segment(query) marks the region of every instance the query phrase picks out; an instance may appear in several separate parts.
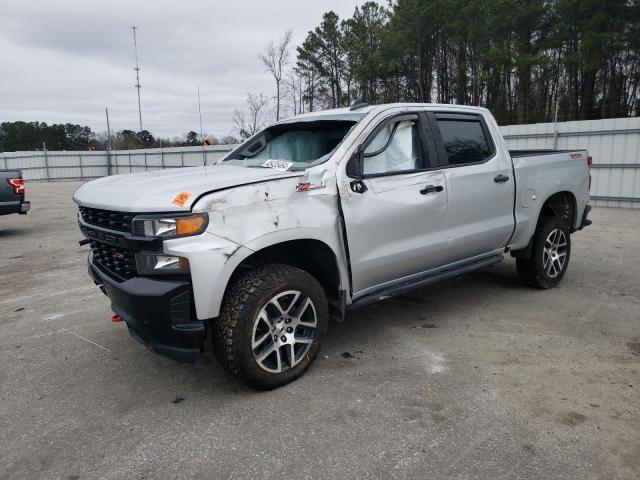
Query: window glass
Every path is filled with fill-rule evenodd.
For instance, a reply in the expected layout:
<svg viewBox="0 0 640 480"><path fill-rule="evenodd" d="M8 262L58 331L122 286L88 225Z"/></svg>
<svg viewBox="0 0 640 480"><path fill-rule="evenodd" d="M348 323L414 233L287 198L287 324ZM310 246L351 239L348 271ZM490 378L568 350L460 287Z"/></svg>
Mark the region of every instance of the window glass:
<svg viewBox="0 0 640 480"><path fill-rule="evenodd" d="M364 153L363 173L367 175L419 169L424 166L422 148L420 140L419 125L417 120L400 120L389 122L381 129L373 140L367 147Z"/></svg>
<svg viewBox="0 0 640 480"><path fill-rule="evenodd" d="M437 123L446 148L449 164L456 165L479 162L484 160L490 156L490 149L481 124L479 120L469 120L437 119Z"/></svg>
<svg viewBox="0 0 640 480"><path fill-rule="evenodd" d="M224 160L226 164L237 165L248 167L264 167L269 160L278 160L290 165L289 170L302 170L327 161L334 152L356 122L352 121L330 120L321 120L317 121L306 121L277 124L266 129L256 138L241 146L230 154Z"/></svg>

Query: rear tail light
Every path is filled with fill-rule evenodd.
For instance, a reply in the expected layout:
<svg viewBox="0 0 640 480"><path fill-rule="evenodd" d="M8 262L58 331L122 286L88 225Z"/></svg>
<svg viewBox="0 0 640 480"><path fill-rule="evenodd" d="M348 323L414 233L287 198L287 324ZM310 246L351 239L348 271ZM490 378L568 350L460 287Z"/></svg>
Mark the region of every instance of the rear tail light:
<svg viewBox="0 0 640 480"><path fill-rule="evenodd" d="M15 178L13 179L9 179L7 180L9 184L13 187L14 194L19 195L24 195L25 191L24 180L20 178Z"/></svg>
<svg viewBox="0 0 640 480"><path fill-rule="evenodd" d="M589 155L588 157L587 155L587 161L589 172L589 190L591 187L591 180L592 182L591 176L592 158L593 157Z"/></svg>

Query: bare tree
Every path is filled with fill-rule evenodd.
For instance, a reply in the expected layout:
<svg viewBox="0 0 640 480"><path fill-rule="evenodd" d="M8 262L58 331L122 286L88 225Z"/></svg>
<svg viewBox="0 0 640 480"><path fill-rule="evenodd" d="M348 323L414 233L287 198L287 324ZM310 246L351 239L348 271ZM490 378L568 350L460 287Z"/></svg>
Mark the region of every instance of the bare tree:
<svg viewBox="0 0 640 480"><path fill-rule="evenodd" d="M293 115L304 113L303 92L303 80L299 71L295 68L290 68L285 74L283 80L283 87L282 92L283 100L287 108L290 109Z"/></svg>
<svg viewBox="0 0 640 480"><path fill-rule="evenodd" d="M250 136L247 131L247 122L246 115L245 111L240 110L236 109L233 115L234 130L242 139L247 138Z"/></svg>
<svg viewBox="0 0 640 480"><path fill-rule="evenodd" d="M235 128L233 129L243 138L248 138L263 129L269 121L269 99L261 93L257 95L247 94L246 106L247 110L235 110L233 120Z"/></svg>
<svg viewBox="0 0 640 480"><path fill-rule="evenodd" d="M276 121L280 120L281 84L285 69L289 63L290 57L290 46L292 35L292 30L287 30L277 43L272 40L268 42L263 51L258 57L265 67L265 68L273 77L276 83Z"/></svg>

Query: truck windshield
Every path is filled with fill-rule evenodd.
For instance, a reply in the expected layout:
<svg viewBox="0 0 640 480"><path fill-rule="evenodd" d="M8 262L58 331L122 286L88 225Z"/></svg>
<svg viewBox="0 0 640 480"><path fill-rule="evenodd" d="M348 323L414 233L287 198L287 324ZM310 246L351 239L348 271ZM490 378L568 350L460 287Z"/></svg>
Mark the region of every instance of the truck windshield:
<svg viewBox="0 0 640 480"><path fill-rule="evenodd" d="M279 124L268 128L235 150L223 161L227 164L251 167L262 167L288 171L301 170L326 162L357 121L352 120L319 120L294 123Z"/></svg>

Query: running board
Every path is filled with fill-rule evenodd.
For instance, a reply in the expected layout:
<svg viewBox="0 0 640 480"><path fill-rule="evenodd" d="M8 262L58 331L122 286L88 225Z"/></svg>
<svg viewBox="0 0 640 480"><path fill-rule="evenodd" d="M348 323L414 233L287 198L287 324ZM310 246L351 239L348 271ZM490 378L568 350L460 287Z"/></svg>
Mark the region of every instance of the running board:
<svg viewBox="0 0 640 480"><path fill-rule="evenodd" d="M369 305L388 298L406 293L428 284L470 272L483 267L492 265L500 262L505 258L500 254L488 258L465 264L455 268L436 273L426 274L411 281L406 282L377 291L357 299L348 306L349 310Z"/></svg>

